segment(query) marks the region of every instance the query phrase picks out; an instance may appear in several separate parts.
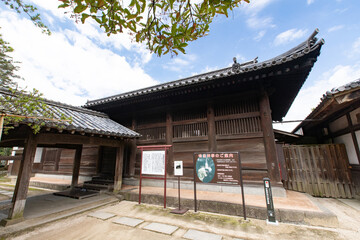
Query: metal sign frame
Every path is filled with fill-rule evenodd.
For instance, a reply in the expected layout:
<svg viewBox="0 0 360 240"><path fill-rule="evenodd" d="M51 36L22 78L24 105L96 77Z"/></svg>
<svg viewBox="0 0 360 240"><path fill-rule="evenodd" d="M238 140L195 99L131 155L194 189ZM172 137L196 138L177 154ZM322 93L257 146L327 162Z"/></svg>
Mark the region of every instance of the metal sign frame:
<svg viewBox="0 0 360 240"><path fill-rule="evenodd" d="M140 172L139 191L139 198L138 203L141 204L141 195L142 179L151 179L164 180L164 208L166 208L166 186L167 172L166 174L167 166L167 151L173 146L171 145L151 145L149 146L138 146L137 148L141 150L141 159ZM165 151L164 164L164 175L159 175L158 177L150 176L143 176L142 170L143 158L143 152L146 151L153 151L155 150L163 150Z"/></svg>
<svg viewBox="0 0 360 240"><path fill-rule="evenodd" d="M246 212L245 201L243 184L242 167L241 165L240 152L197 152L193 154L193 166L194 172L193 170L194 176L194 180L193 178L194 184L194 211L197 212L197 204L196 185L196 160L198 160L194 158L200 154L237 154L239 168L240 178L240 182L243 207L243 212L244 220L246 220ZM217 184L215 183L210 183L213 184ZM227 183L223 183L224 185Z"/></svg>

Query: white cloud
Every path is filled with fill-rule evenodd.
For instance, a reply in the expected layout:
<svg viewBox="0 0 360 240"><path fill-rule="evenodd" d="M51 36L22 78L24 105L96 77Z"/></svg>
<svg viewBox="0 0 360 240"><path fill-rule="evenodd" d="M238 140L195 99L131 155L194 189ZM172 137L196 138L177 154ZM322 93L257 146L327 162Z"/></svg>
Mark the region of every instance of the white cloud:
<svg viewBox="0 0 360 240"><path fill-rule="evenodd" d="M337 26L330 27L328 30L329 34L331 32L334 32L340 30L344 28L344 25L335 25Z"/></svg>
<svg viewBox="0 0 360 240"><path fill-rule="evenodd" d="M267 17L263 18L256 16L254 16L247 19L246 22L249 27L253 29L262 29L273 28L276 26L273 24L273 20L271 17Z"/></svg>
<svg viewBox="0 0 360 240"><path fill-rule="evenodd" d="M266 32L267 31L263 30L259 32L254 38L254 40L258 42L259 41L265 36Z"/></svg>
<svg viewBox="0 0 360 240"><path fill-rule="evenodd" d="M69 15L65 14L66 10L58 7L61 3L62 2L58 1L40 0L32 0L30 1L34 3L34 5L42 8L48 11L49 11L60 20L64 21L64 20L69 18Z"/></svg>
<svg viewBox="0 0 360 240"><path fill-rule="evenodd" d="M254 0L256 1L251 1L250 4L243 4L243 8L245 12L251 15L257 14L265 8L276 0Z"/></svg>
<svg viewBox="0 0 360 240"><path fill-rule="evenodd" d="M321 75L317 81L312 85L301 90L292 105L288 113L284 119L284 121L289 120L303 120L311 113L311 109L316 107L320 102L322 95L334 88L339 87L360 78L360 62L353 65L339 65ZM292 131L299 123L288 123L284 124L274 124L274 128L288 131Z"/></svg>
<svg viewBox="0 0 360 240"><path fill-rule="evenodd" d="M177 72L182 72L185 67L188 69L190 69L192 68L191 64L197 59L196 55L190 54L186 54L184 55L179 55L174 57L170 60L168 64L164 65L163 66L164 69L166 69Z"/></svg>
<svg viewBox="0 0 360 240"><path fill-rule="evenodd" d="M358 37L352 45L352 55L356 55L360 54L360 36L359 39Z"/></svg>
<svg viewBox="0 0 360 240"><path fill-rule="evenodd" d="M117 39L111 40L107 40L100 36L98 31L90 33L91 25L83 25L79 27L80 31L72 30L67 29L59 32L55 31L49 36L42 34L40 29L36 28L32 22L26 19L21 19L19 15L8 11L3 11L0 19L1 31L5 40L10 42L11 46L15 49L13 56L15 60L22 62L19 74L26 79L25 83L31 88L36 88L42 92L46 98L76 105L84 104L87 99L95 99L156 84L158 83L148 76L138 64L130 64L126 58L112 51L112 48L102 46L104 45L115 45L118 49L127 48L132 49L136 47L130 43L119 43ZM96 37L99 41L91 41ZM142 51L137 51L141 55Z"/></svg>
<svg viewBox="0 0 360 240"><path fill-rule="evenodd" d="M307 0L307 4L309 5L313 3L314 3L315 0Z"/></svg>
<svg viewBox="0 0 360 240"><path fill-rule="evenodd" d="M264 29L271 28L275 27L275 24L273 24L273 19L272 17L268 17L260 16L260 12L273 3L278 0L259 0L255 1L251 1L250 4L243 4L241 7L242 12L247 15L247 19L246 22L249 28L256 29Z"/></svg>
<svg viewBox="0 0 360 240"><path fill-rule="evenodd" d="M277 35L274 41L274 45L276 45L276 46L289 43L297 39L302 38L307 34L307 30L301 29L291 29Z"/></svg>

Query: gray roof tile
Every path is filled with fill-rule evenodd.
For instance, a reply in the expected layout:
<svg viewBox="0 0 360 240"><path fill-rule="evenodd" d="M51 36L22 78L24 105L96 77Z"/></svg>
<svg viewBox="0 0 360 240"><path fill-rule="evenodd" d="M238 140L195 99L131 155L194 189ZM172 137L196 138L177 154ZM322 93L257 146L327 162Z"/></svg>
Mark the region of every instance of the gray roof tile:
<svg viewBox="0 0 360 240"><path fill-rule="evenodd" d="M67 119L73 119L70 122L64 121L60 123L52 121L45 120L45 127L50 128L61 128L68 131L74 130L81 133L96 134L100 134L108 136L126 137L133 138L141 135L133 131L110 119L106 114L92 110L87 109L82 107L77 107L61 103L48 100L43 100L47 105L48 109L47 110L53 114L55 118L61 119L62 114ZM0 88L0 94L9 94L6 90ZM27 118L24 122L32 122L35 120ZM39 116L43 116L44 115L40 112L36 114Z"/></svg>

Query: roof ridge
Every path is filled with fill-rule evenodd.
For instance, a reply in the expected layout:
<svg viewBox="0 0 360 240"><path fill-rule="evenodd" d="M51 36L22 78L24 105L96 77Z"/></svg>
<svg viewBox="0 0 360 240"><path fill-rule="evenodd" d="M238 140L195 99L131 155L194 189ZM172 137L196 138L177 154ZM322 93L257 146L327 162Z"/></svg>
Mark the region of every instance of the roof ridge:
<svg viewBox="0 0 360 240"><path fill-rule="evenodd" d="M50 105L68 109L70 110L74 110L74 111L86 113L97 116L107 118L109 118L110 117L106 114L102 112L100 112L79 106L75 106L68 104L63 103L58 101L56 101L41 97L41 100L48 105ZM0 87L0 94L14 94L11 92L7 89L3 87Z"/></svg>
<svg viewBox="0 0 360 240"><path fill-rule="evenodd" d="M108 102L110 102L135 96L147 94L153 92L169 89L198 82L202 82L226 76L234 75L252 71L271 66L280 64L303 56L308 54L318 48L318 46L324 44L324 40L322 39L318 40L315 36L320 30L316 29L306 40L295 47L273 58L266 60L262 62L258 63L254 60L246 65L240 64L239 68L228 67L180 79L132 91L118 94L98 99L88 101L83 107L88 107ZM238 63L234 63L234 65Z"/></svg>

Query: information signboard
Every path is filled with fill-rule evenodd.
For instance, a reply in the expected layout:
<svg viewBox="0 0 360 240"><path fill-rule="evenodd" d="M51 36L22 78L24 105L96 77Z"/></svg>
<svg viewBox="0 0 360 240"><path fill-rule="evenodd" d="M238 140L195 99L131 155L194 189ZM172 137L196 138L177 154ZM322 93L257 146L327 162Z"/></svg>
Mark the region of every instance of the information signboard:
<svg viewBox="0 0 360 240"><path fill-rule="evenodd" d="M244 219L246 220L246 212L244 192L241 164L240 156L240 152L208 152L206 153L194 153L193 163L194 165L194 210L196 213L197 209L196 184L198 182L206 183L223 184L241 185L241 189L243 212Z"/></svg>
<svg viewBox="0 0 360 240"><path fill-rule="evenodd" d="M225 184L240 185L240 179L239 162L238 153L199 153L194 155L196 161L195 166L196 176L195 180L198 182L209 183L220 183Z"/></svg>
<svg viewBox="0 0 360 240"><path fill-rule="evenodd" d="M161 150L157 150L159 151L143 151L142 165L142 169L141 170L142 174L153 175L164 175L165 173L165 151Z"/></svg>
<svg viewBox="0 0 360 240"><path fill-rule="evenodd" d="M183 161L174 161L174 176L183 176Z"/></svg>

